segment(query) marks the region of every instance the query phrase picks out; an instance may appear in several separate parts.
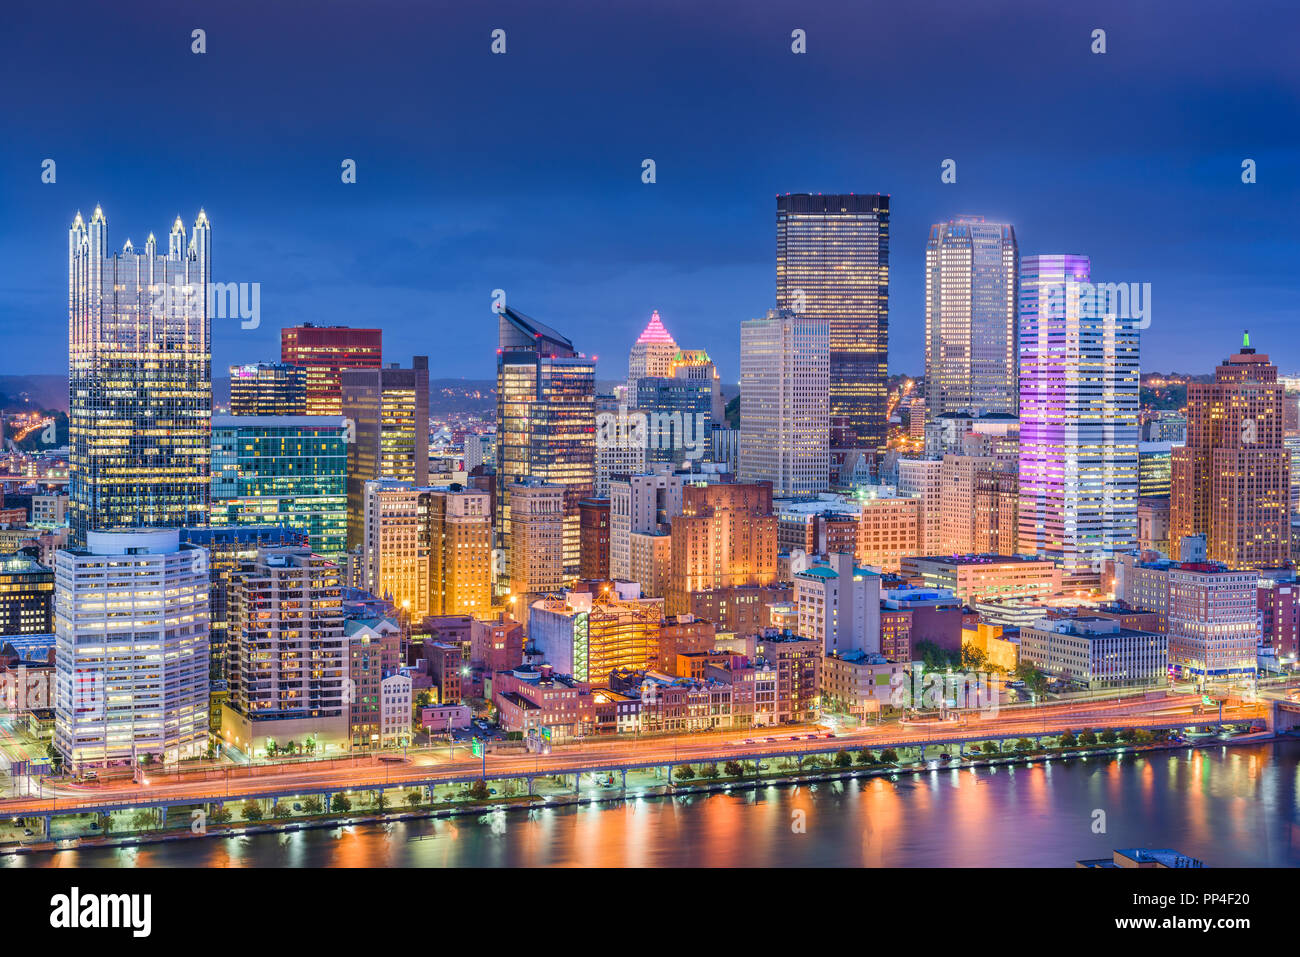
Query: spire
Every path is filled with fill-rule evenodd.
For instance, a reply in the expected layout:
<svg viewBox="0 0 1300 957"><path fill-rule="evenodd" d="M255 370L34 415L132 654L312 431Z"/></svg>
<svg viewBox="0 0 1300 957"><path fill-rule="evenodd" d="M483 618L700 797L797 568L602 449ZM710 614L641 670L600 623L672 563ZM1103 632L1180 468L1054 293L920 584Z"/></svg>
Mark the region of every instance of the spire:
<svg viewBox="0 0 1300 957"><path fill-rule="evenodd" d="M97 203L92 216L92 222L105 221L105 218L101 206Z"/></svg>
<svg viewBox="0 0 1300 957"><path fill-rule="evenodd" d="M1250 340L1249 331L1245 330L1243 334L1243 349L1249 349L1251 344L1250 345Z"/></svg>
<svg viewBox="0 0 1300 957"><path fill-rule="evenodd" d="M676 347L676 343L663 325L657 310L653 310L651 319L637 340L638 343L667 343Z"/></svg>

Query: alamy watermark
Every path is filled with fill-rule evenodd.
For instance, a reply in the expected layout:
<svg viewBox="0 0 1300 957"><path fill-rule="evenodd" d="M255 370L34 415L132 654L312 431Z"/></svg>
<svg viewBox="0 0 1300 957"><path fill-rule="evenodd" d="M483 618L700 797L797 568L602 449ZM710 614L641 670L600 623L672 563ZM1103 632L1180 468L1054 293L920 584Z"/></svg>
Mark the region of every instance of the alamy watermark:
<svg viewBox="0 0 1300 957"><path fill-rule="evenodd" d="M918 669L909 674L900 672L891 675L890 705L899 709L938 710L945 708L954 709L976 709L994 716L999 712L998 690L991 675L986 672L946 672Z"/></svg>
<svg viewBox="0 0 1300 957"><path fill-rule="evenodd" d="M152 304L154 313L172 317L195 318L203 315L202 306L206 305L206 315L211 319L228 319L239 318L242 329L254 329L260 327L260 283L210 283L206 284L206 303L197 284L164 284L158 287L158 293Z"/></svg>
<svg viewBox="0 0 1300 957"><path fill-rule="evenodd" d="M600 412L596 418L596 448L637 448L681 451L686 460L698 459L704 455L709 436L710 415L706 413L654 412L628 411L626 405L620 405L618 412Z"/></svg>
<svg viewBox="0 0 1300 957"><path fill-rule="evenodd" d="M1098 283L1069 281L1065 283L1045 284L1039 304L1040 315L1063 314L1070 303L1077 302L1079 318L1105 318L1132 322L1135 329L1145 329L1150 326L1152 297L1150 282Z"/></svg>

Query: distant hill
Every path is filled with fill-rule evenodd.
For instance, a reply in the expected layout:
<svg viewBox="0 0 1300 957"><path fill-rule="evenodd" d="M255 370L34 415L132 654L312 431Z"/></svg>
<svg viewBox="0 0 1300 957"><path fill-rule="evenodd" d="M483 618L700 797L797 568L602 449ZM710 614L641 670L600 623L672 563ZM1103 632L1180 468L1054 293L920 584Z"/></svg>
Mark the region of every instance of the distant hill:
<svg viewBox="0 0 1300 957"><path fill-rule="evenodd" d="M66 412L68 408L68 383L65 375L40 374L36 375L16 375L0 376L0 411L17 411L29 406Z"/></svg>

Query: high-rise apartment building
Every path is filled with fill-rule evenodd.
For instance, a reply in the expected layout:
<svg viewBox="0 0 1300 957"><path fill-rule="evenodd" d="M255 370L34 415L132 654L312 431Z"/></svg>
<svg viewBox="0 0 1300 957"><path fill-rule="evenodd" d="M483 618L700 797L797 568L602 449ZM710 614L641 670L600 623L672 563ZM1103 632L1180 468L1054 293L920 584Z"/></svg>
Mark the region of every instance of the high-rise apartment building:
<svg viewBox="0 0 1300 957"><path fill-rule="evenodd" d="M1005 413L1016 414L1019 400L1017 325L1018 248L1012 225L985 222L983 217L959 217L948 222L932 225L926 250L925 313L925 347L926 409L931 416L946 412Z"/></svg>
<svg viewBox="0 0 1300 957"><path fill-rule="evenodd" d="M252 758L266 755L268 741L282 748L292 741L317 753L349 749L348 645L345 633L338 565L304 548L259 549L255 560L236 575L231 601L227 666L228 696L222 706L221 735L225 744Z"/></svg>
<svg viewBox="0 0 1300 957"><path fill-rule="evenodd" d="M609 578L640 581L646 594L656 595L649 584L636 576L633 566L633 535L668 535L673 518L682 513L683 487L690 477L675 472L667 466L661 465L648 472L628 476L611 484L610 511L610 559Z"/></svg>
<svg viewBox="0 0 1300 957"><path fill-rule="evenodd" d="M805 495L827 489L830 471L828 393L830 386L830 321L800 317L787 310L772 310L766 318L744 321L741 326L741 405L739 478L743 482L769 481L777 495Z"/></svg>
<svg viewBox="0 0 1300 957"><path fill-rule="evenodd" d="M802 317L829 323L829 415L847 417L848 436L859 450L884 449L886 434L890 197L877 194L788 194L777 197L777 268L776 305Z"/></svg>
<svg viewBox="0 0 1300 957"><path fill-rule="evenodd" d="M175 527L206 522L210 491L211 343L209 296L228 295L228 289L210 287L211 227L201 209L188 242L179 216L172 227L166 255L161 255L152 232L139 253L128 239L120 253L108 253L107 220L98 205L87 224L78 212L69 234L69 449L71 541L83 545L89 530L138 527Z"/></svg>
<svg viewBox="0 0 1300 957"><path fill-rule="evenodd" d="M1168 569L1168 663L1185 677L1222 678L1255 674L1260 628L1257 605L1257 572L1229 569L1214 563L1185 563Z"/></svg>
<svg viewBox="0 0 1300 957"><path fill-rule="evenodd" d="M563 491L563 576L576 579L581 561L579 501L593 495L595 438L595 360L578 353L570 340L536 320L507 307L499 314L499 338L497 396L497 543L504 553L505 572L514 579L511 486L525 477L560 486Z"/></svg>
<svg viewBox="0 0 1300 957"><path fill-rule="evenodd" d="M249 526L280 525L305 535L313 551L327 557L337 557L345 551L347 524L347 501L348 427L342 416L305 416L244 415L213 417L211 523L215 526Z"/></svg>
<svg viewBox="0 0 1300 957"><path fill-rule="evenodd" d="M304 368L305 374L306 413L313 415L342 415L341 373L348 369L365 369L376 370L382 368L382 329L356 329L340 326L321 327L310 324L281 329L281 362Z"/></svg>
<svg viewBox="0 0 1300 957"><path fill-rule="evenodd" d="M202 755L207 750L209 695L208 579L204 549L180 544L178 529L88 532L86 546L56 553L55 629L56 637L55 745L71 770L133 765L146 756L169 763Z"/></svg>
<svg viewBox="0 0 1300 957"><path fill-rule="evenodd" d="M729 589L739 586L767 586L776 581L778 519L772 508L772 487L768 482L741 484L687 485L682 492L682 512L671 520L671 576L666 599L668 615L695 613L690 600L691 593Z"/></svg>
<svg viewBox="0 0 1300 957"><path fill-rule="evenodd" d="M579 503L581 533L581 556L580 579L605 579L610 577L610 499L588 498Z"/></svg>
<svg viewBox="0 0 1300 957"><path fill-rule="evenodd" d="M940 534L941 521L942 459L900 459L898 463L898 491L900 495L917 498L919 502L917 542L919 553L924 555L937 554L942 551Z"/></svg>
<svg viewBox="0 0 1300 957"><path fill-rule="evenodd" d="M341 371L342 406L353 440L348 450L348 549L362 544L365 482L381 478L390 478L420 486L428 485L429 449L429 395L428 360L426 356L414 356L411 369L403 369L395 363L383 369L354 369Z"/></svg>
<svg viewBox="0 0 1300 957"><path fill-rule="evenodd" d="M1023 258L1020 279L1019 549L1061 561L1067 578L1095 578L1100 562L1135 546L1137 529L1139 365L1139 332L1134 321L1117 317L1089 296L1090 265L1087 256L1046 255Z"/></svg>
<svg viewBox="0 0 1300 957"><path fill-rule="evenodd" d="M306 370L301 367L282 363L253 363L230 366L230 414L238 416L249 415L306 415Z"/></svg>
<svg viewBox="0 0 1300 957"><path fill-rule="evenodd" d="M1171 489L1171 547L1176 550L1184 536L1206 535L1207 558L1238 568L1282 565L1290 556L1290 455L1284 443L1283 389L1267 356L1250 347L1248 334L1240 351L1217 366L1213 383L1189 383L1187 445L1173 450Z"/></svg>

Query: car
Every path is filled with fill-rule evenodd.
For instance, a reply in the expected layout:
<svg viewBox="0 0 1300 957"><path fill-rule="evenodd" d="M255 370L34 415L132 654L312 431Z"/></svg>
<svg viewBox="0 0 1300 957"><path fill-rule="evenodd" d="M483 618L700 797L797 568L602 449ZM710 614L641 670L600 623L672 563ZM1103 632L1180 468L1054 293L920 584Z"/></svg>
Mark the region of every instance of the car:
<svg viewBox="0 0 1300 957"><path fill-rule="evenodd" d="M778 739L774 737L766 737L764 742L775 743Z"/></svg>
<svg viewBox="0 0 1300 957"><path fill-rule="evenodd" d="M98 821L92 821L89 825L89 830L100 830L100 825Z"/></svg>
<svg viewBox="0 0 1300 957"><path fill-rule="evenodd" d="M827 733L822 736L827 739L833 739L837 736L833 733Z"/></svg>
<svg viewBox="0 0 1300 957"><path fill-rule="evenodd" d="M756 743L754 739L744 739L743 743L749 745Z"/></svg>
<svg viewBox="0 0 1300 957"><path fill-rule="evenodd" d="M941 753L939 756L940 759L946 761L951 760L951 755L947 753Z"/></svg>
<svg viewBox="0 0 1300 957"><path fill-rule="evenodd" d="M293 811L301 811L302 809L301 804L297 802L293 804Z"/></svg>
<svg viewBox="0 0 1300 957"><path fill-rule="evenodd" d="M84 775L85 780L93 780L97 778L97 773L94 771L87 771Z"/></svg>
<svg viewBox="0 0 1300 957"><path fill-rule="evenodd" d="M24 828L24 836L33 836L34 834L33 830L29 828Z"/></svg>

